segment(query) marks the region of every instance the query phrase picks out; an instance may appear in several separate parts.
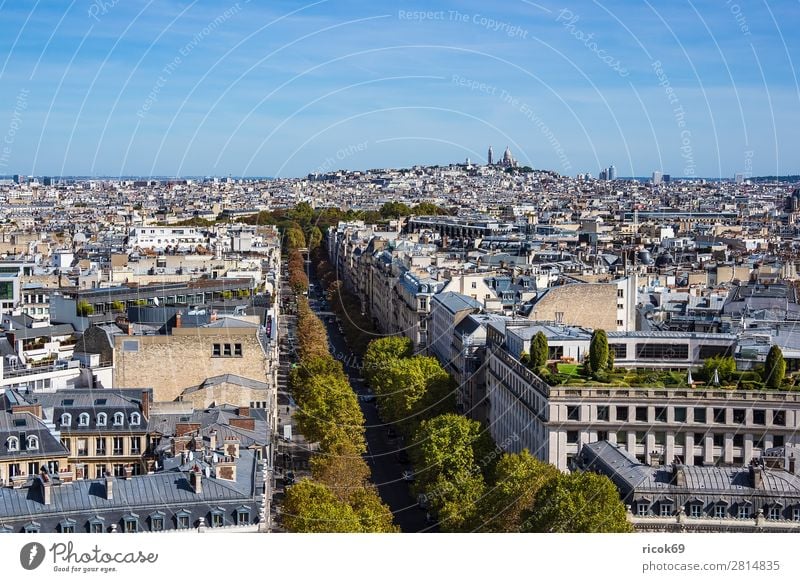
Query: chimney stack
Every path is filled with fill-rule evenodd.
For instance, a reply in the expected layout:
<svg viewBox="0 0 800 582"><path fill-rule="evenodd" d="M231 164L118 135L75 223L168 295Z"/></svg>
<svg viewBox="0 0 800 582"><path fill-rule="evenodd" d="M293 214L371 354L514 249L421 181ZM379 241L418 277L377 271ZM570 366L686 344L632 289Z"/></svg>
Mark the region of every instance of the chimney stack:
<svg viewBox="0 0 800 582"><path fill-rule="evenodd" d="M182 326L182 316L180 311L178 311L175 316L175 328L181 328Z"/></svg>
<svg viewBox="0 0 800 582"><path fill-rule="evenodd" d="M149 420L149 407L150 403L149 398L149 392L145 390L142 391L141 404L142 414L146 420Z"/></svg>
<svg viewBox="0 0 800 582"><path fill-rule="evenodd" d="M238 438L232 437L226 437L224 441L223 451L225 455L234 459L239 458L239 450L240 442Z"/></svg>
<svg viewBox="0 0 800 582"><path fill-rule="evenodd" d="M198 467L195 466L190 473L190 484L194 490L194 492L198 495L202 494L202 475Z"/></svg>
<svg viewBox="0 0 800 582"><path fill-rule="evenodd" d="M750 467L750 471L752 483L752 488L759 490L764 490L763 475L763 467L753 463Z"/></svg>
<svg viewBox="0 0 800 582"><path fill-rule="evenodd" d="M107 475L105 479L106 495L106 500L113 500L113 478Z"/></svg>
<svg viewBox="0 0 800 582"><path fill-rule="evenodd" d="M127 481L131 478L133 473L133 469L132 465L126 465L124 468L124 477Z"/></svg>
<svg viewBox="0 0 800 582"><path fill-rule="evenodd" d="M45 475L41 475L42 496L42 500L43 504L47 506L51 505L52 483Z"/></svg>
<svg viewBox="0 0 800 582"><path fill-rule="evenodd" d="M245 417L249 417L250 415L250 408L248 407L238 407L237 412L238 416Z"/></svg>
<svg viewBox="0 0 800 582"><path fill-rule="evenodd" d="M209 447L212 452L216 450L217 446L217 431L212 429L209 433L209 438L210 442Z"/></svg>

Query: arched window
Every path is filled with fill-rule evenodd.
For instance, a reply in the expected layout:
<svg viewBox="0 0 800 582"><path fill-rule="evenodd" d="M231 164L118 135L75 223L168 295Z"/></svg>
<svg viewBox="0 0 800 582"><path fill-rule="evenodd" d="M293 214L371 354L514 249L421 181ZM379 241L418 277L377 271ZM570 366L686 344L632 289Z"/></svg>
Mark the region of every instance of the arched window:
<svg viewBox="0 0 800 582"><path fill-rule="evenodd" d="M27 442L26 445L28 450L39 450L39 440L37 436L33 435L29 435L27 438Z"/></svg>
<svg viewBox="0 0 800 582"><path fill-rule="evenodd" d="M130 424L135 426L139 425L141 421L141 417L139 413L135 412L131 414L130 420Z"/></svg>
<svg viewBox="0 0 800 582"><path fill-rule="evenodd" d="M11 436L6 440L7 450L10 452L15 451L19 451L19 441L17 437Z"/></svg>
<svg viewBox="0 0 800 582"><path fill-rule="evenodd" d="M98 413L96 421L97 426L106 426L107 422L107 414L103 412L99 413Z"/></svg>
<svg viewBox="0 0 800 582"><path fill-rule="evenodd" d="M71 425L71 415L68 413L63 413L61 416L61 425L63 426L67 426Z"/></svg>
<svg viewBox="0 0 800 582"><path fill-rule="evenodd" d="M79 416L79 426L88 426L89 424L89 418L90 418L88 413L81 413Z"/></svg>
<svg viewBox="0 0 800 582"><path fill-rule="evenodd" d="M114 414L114 425L117 426L121 426L124 422L124 415L122 412L118 412Z"/></svg>

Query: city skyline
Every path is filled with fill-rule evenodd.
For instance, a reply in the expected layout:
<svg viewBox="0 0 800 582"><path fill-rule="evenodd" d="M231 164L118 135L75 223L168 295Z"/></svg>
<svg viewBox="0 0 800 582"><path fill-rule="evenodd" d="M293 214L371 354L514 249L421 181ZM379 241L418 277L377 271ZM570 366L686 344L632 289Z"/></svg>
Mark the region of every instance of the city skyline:
<svg viewBox="0 0 800 582"><path fill-rule="evenodd" d="M657 5L617 2L585 7L516 1L500 7L471 2L428 5L376 3L367 8L348 2L282 3L267 7L244 1L219 5L201 1L170 3L97 1L63 7L3 5L1 80L5 89L0 111L0 174L115 176L297 176L340 169L401 167L461 162L486 163L486 147L494 145L496 158L507 144L520 164L570 175L587 172L594 175L613 162L619 176L650 176L654 170L677 177L720 178L797 174L800 166L790 144L791 128L797 126L800 91L794 65L798 45L781 24L798 20L797 4L686 3L666 14Z"/></svg>

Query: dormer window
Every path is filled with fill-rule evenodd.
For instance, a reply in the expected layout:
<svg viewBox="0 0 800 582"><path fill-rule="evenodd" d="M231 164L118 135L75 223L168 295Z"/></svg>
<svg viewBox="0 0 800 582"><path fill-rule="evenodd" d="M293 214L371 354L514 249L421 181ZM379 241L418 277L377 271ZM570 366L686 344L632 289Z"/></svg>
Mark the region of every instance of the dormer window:
<svg viewBox="0 0 800 582"><path fill-rule="evenodd" d="M71 424L71 415L68 413L63 413L61 416L61 425L64 426L70 426Z"/></svg>
<svg viewBox="0 0 800 582"><path fill-rule="evenodd" d="M119 426L123 425L124 421L124 415L122 412L118 412L114 414L114 424L115 426Z"/></svg>
<svg viewBox="0 0 800 582"><path fill-rule="evenodd" d="M141 417L139 413L135 412L131 414L130 420L130 424L134 426L138 426L139 425L141 421Z"/></svg>
<svg viewBox="0 0 800 582"><path fill-rule="evenodd" d="M19 451L19 441L17 437L10 436L6 441L7 451L12 452Z"/></svg>
<svg viewBox="0 0 800 582"><path fill-rule="evenodd" d="M97 415L96 422L97 426L106 426L107 424L107 414L102 412Z"/></svg>
<svg viewBox="0 0 800 582"><path fill-rule="evenodd" d="M90 418L88 413L81 413L79 416L79 426L88 426L89 424L89 418Z"/></svg>
<svg viewBox="0 0 800 582"><path fill-rule="evenodd" d="M37 436L33 435L29 435L27 438L26 446L28 450L39 450L39 440Z"/></svg>

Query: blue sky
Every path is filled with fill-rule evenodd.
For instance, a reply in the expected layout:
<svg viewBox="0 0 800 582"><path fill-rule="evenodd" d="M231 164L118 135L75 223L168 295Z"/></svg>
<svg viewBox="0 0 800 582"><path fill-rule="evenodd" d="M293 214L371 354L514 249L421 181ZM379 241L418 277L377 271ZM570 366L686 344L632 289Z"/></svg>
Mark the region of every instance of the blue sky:
<svg viewBox="0 0 800 582"><path fill-rule="evenodd" d="M370 168L485 160L487 145L499 156L507 144L522 163L571 175L615 164L620 176L645 176L657 169L675 176L731 177L737 172L755 175L800 173L800 149L796 145L800 116L800 38L793 29L800 20L800 2L669 1L537 2L524 0L437 2L275 1L145 0L0 0L0 174L65 175L243 175L300 176L317 170Z"/></svg>

